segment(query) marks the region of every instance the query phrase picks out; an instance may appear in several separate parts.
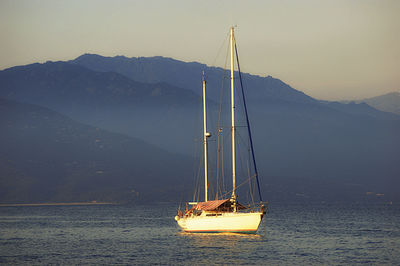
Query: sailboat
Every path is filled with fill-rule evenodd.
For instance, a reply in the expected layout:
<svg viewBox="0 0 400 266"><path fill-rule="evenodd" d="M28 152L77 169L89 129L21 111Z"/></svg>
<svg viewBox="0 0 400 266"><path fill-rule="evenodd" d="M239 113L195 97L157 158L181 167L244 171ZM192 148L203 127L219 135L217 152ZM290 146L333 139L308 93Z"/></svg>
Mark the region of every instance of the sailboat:
<svg viewBox="0 0 400 266"><path fill-rule="evenodd" d="M229 198L210 200L208 198L207 139L212 135L207 131L206 112L206 82L203 75L202 83L203 113L203 132L204 164L204 202L189 202L192 208L187 208L183 213L179 208L178 215L174 217L180 227L184 232L199 233L216 233L221 232L244 233L256 233L263 217L266 213L267 207L267 202L263 202L261 198L260 187L258 181L258 176L256 168L255 159L254 166L256 173L257 182L260 198L260 203L247 206L243 205L238 202L238 196L236 193L236 166L235 143L235 115L234 82L234 45L237 59L237 53L234 35L234 27L230 27L230 68L231 102L231 128L232 150L232 192ZM254 153L251 137L251 133L249 125L248 130L251 146L251 151L254 159ZM246 119L248 123L247 110L245 103ZM237 61L239 76L240 72L239 62ZM245 99L243 93L243 101Z"/></svg>

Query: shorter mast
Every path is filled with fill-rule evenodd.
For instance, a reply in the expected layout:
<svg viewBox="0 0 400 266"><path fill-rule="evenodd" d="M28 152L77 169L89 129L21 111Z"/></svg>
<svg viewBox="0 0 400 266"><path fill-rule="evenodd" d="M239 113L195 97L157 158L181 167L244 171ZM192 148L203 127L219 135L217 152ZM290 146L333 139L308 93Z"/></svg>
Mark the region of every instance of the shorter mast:
<svg viewBox="0 0 400 266"><path fill-rule="evenodd" d="M205 189L205 196L204 201L207 202L208 200L208 173L207 148L207 138L210 137L210 133L207 132L206 115L206 82L204 76L204 70L203 73L202 77L203 93L203 118L204 144L204 172L205 186L204 191Z"/></svg>

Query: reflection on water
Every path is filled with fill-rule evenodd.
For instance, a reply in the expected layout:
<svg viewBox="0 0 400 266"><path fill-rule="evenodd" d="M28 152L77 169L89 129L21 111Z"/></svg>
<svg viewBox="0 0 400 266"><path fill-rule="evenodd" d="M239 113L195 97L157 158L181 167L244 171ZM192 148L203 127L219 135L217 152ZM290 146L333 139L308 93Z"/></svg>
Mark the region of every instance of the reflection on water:
<svg viewBox="0 0 400 266"><path fill-rule="evenodd" d="M186 240L193 246L201 248L205 248L226 249L238 247L239 243L257 240L263 241L262 236L257 234L247 234L223 232L219 233L193 233L179 232L178 235Z"/></svg>
<svg viewBox="0 0 400 266"><path fill-rule="evenodd" d="M0 264L179 264L258 264L355 264L359 263L378 264L400 264L400 206L395 204L390 205L359 205L355 206L339 205L311 205L301 206L291 205L271 206L270 212L264 218L257 234L223 233L182 233L174 220L176 210L175 205L158 204L143 206L56 206L24 207L0 207Z"/></svg>
<svg viewBox="0 0 400 266"><path fill-rule="evenodd" d="M231 237L231 240L233 237L252 238L258 238L262 236L258 234L255 234L239 233L229 232L209 233L191 233L185 232L181 231L183 232L179 232L180 235L188 237L194 236L197 238L207 237L220 238L227 237Z"/></svg>

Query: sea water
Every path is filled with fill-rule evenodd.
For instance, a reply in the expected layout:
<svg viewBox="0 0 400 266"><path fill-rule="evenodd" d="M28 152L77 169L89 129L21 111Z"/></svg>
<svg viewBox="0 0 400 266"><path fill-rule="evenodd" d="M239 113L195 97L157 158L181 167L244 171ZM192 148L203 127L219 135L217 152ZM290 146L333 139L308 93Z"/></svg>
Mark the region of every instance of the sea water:
<svg viewBox="0 0 400 266"><path fill-rule="evenodd" d="M271 202L266 216L256 235L236 234L191 234L181 232L174 221L178 204L164 203L131 206L121 205L59 206L36 206L0 207L0 264L18 264L22 265L41 264L158 264L166 265L209 264L233 264L272 265L349 264L400 265L400 204L391 203L363 203L351 204L305 203L285 204Z"/></svg>

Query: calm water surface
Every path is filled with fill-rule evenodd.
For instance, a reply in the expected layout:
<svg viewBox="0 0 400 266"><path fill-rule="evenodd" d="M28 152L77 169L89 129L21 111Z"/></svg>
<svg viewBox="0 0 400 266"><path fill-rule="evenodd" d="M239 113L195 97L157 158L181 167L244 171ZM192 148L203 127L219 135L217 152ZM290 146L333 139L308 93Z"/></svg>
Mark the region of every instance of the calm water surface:
<svg viewBox="0 0 400 266"><path fill-rule="evenodd" d="M260 265L271 264L275 265L302 264L377 264L400 265L400 205L378 204L270 204L270 209L257 235L227 234L189 234L180 232L174 219L178 205L160 203L152 205L130 206L108 205L78 206L41 206L19 207L0 207L0 264L168 264L251 264Z"/></svg>

